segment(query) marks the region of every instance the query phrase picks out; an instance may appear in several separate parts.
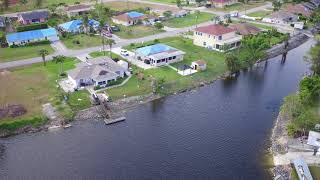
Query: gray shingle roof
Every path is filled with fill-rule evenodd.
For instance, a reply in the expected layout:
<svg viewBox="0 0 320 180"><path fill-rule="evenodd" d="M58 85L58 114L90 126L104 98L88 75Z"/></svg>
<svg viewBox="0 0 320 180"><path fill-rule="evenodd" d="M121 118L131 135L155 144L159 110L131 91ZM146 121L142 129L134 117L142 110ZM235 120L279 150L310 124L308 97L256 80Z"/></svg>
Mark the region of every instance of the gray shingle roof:
<svg viewBox="0 0 320 180"><path fill-rule="evenodd" d="M82 62L77 64L75 69L70 70L67 72L69 76L73 78L74 79L88 79L88 78L92 79L96 81L108 79L112 79L118 77L117 71L125 71L125 69L123 68L111 59L106 57L100 57L92 59L91 59L86 63Z"/></svg>
<svg viewBox="0 0 320 180"><path fill-rule="evenodd" d="M41 18L47 19L49 14L48 11L32 11L34 12L30 12L19 14L24 20L40 19Z"/></svg>

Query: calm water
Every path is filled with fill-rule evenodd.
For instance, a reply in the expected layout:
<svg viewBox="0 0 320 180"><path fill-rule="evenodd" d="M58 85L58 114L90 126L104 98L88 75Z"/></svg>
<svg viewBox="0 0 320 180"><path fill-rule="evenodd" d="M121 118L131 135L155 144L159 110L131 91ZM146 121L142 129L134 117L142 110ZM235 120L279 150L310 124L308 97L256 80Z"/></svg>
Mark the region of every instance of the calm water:
<svg viewBox="0 0 320 180"><path fill-rule="evenodd" d="M156 101L138 107L126 113L127 121L110 126L105 126L102 121L95 121L79 122L72 128L62 131L21 135L5 139L0 141L0 175L9 179L80 179L137 179L268 179L266 168L261 162L261 157L266 148L271 129L283 97L297 90L299 79L307 70L307 66L303 60L304 55L313 42L309 41L303 45L289 53L285 64L281 64L280 59L271 61L265 66L241 74L237 80L219 81L209 86L193 91Z"/></svg>

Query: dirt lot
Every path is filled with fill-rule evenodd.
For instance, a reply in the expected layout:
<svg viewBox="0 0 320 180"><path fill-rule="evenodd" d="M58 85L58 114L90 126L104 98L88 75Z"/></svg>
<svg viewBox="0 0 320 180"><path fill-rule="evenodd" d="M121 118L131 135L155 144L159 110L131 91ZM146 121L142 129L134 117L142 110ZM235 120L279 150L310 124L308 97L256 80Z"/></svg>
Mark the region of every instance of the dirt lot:
<svg viewBox="0 0 320 180"><path fill-rule="evenodd" d="M39 114L41 111L41 105L48 100L50 91L50 87L47 76L43 72L39 71L38 73L32 73L24 71L16 71L12 72L6 71L0 73L0 107L4 108L9 105L21 105L26 108L27 112L24 116L27 116L33 114Z"/></svg>

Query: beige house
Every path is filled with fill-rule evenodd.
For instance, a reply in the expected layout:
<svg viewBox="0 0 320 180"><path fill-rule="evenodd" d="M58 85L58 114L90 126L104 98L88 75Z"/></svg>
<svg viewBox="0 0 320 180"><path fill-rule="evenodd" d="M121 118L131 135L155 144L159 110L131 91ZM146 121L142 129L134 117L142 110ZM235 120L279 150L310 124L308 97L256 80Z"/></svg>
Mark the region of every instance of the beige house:
<svg viewBox="0 0 320 180"><path fill-rule="evenodd" d="M79 4L77 5L69 6L65 8L65 11L67 15L69 18L72 17L80 15L80 16L84 14L88 13L92 10L94 9L91 5Z"/></svg>
<svg viewBox="0 0 320 180"><path fill-rule="evenodd" d="M195 45L218 51L223 52L226 50L228 50L236 48L240 45L240 42L242 38L242 36L237 34L236 30L217 24L213 24L211 25L199 27L194 30L193 41Z"/></svg>

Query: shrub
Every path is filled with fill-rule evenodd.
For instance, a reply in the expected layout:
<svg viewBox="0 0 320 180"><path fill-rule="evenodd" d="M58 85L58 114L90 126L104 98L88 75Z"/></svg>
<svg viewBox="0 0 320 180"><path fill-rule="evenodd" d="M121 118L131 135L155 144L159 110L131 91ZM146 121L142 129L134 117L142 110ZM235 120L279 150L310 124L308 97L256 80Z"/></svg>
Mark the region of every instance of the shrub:
<svg viewBox="0 0 320 180"><path fill-rule="evenodd" d="M48 28L48 27L47 23L41 23L37 24L33 24L27 25L21 26L23 25L16 27L16 31L18 32L29 31L33 30L42 29Z"/></svg>

